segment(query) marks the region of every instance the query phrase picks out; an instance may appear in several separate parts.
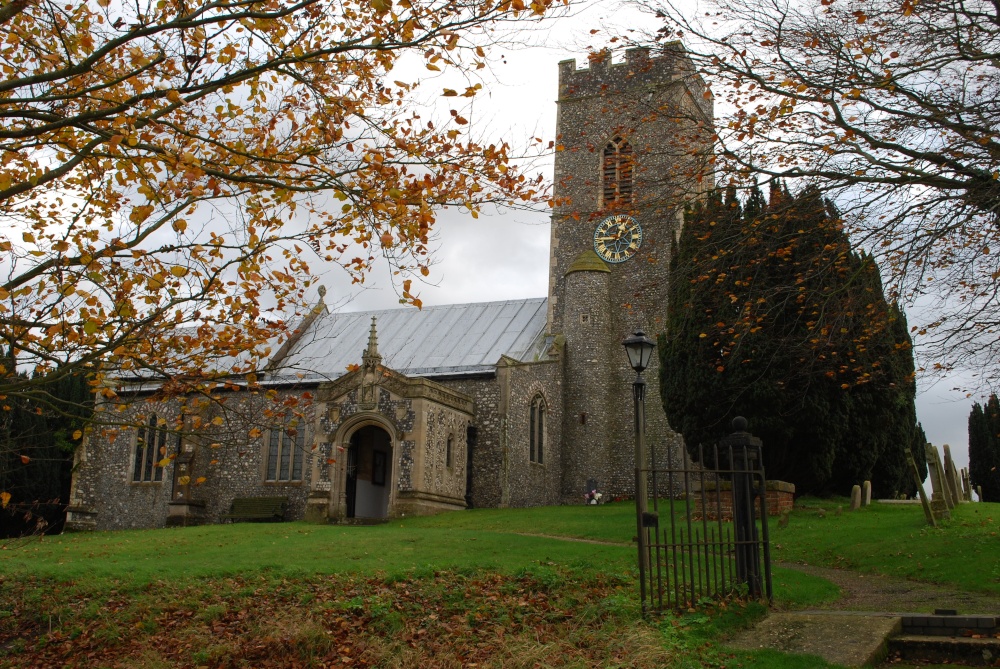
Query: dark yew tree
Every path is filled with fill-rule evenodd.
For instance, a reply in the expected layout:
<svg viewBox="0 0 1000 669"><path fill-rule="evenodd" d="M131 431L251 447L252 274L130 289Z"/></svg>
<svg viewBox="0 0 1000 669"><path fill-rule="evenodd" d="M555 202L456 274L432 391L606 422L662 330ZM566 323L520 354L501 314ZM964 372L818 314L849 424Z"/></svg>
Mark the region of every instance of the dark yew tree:
<svg viewBox="0 0 1000 669"><path fill-rule="evenodd" d="M871 258L852 249L837 212L813 189L793 197L784 187L773 187L767 202L755 188L742 206L734 190L713 194L689 213L673 256L667 331L660 340L662 398L671 427L683 435L690 454L697 459L699 446L709 447L729 431L732 417L747 416L753 433L764 440L764 461L769 477L794 482L799 493L847 493L851 485L870 478L877 495L893 495L913 490L904 452L912 445L916 428L912 348L903 313L884 298L878 267Z"/></svg>
<svg viewBox="0 0 1000 669"><path fill-rule="evenodd" d="M982 487L982 501L993 502L1000 502L1000 401L994 393L989 398L985 405L974 404L968 420L969 446L969 472L973 488Z"/></svg>
<svg viewBox="0 0 1000 669"><path fill-rule="evenodd" d="M0 506L0 538L61 530L69 495L73 453L86 420L92 413L92 394L84 376L77 374L60 375L53 373L50 378L37 380L38 391L30 397L7 397L0 415L0 489L3 493Z"/></svg>

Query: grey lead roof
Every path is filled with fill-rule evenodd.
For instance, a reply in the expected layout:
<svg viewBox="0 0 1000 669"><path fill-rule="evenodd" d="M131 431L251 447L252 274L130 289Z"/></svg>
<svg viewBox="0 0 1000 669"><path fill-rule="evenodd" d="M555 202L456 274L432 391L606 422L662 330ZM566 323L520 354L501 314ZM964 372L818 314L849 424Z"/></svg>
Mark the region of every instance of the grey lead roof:
<svg viewBox="0 0 1000 669"><path fill-rule="evenodd" d="M376 317L378 348L384 366L406 375L431 377L493 372L501 357L505 355L519 361L531 361L539 358L546 347L546 298L527 299L414 308L401 308L377 311L323 314L317 318L280 363L277 376L308 381L332 380L346 373L350 365L360 365L367 345L372 316Z"/></svg>

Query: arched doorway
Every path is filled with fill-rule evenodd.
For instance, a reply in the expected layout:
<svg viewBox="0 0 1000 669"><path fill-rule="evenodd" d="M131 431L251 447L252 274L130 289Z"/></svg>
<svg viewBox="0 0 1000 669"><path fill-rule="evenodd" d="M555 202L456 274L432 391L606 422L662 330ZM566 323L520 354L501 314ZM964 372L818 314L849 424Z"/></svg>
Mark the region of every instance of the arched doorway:
<svg viewBox="0 0 1000 669"><path fill-rule="evenodd" d="M390 498L392 473L392 457L391 437L384 429L375 425L366 425L353 433L350 438L350 445L348 450L346 480L346 517L351 518L387 518Z"/></svg>

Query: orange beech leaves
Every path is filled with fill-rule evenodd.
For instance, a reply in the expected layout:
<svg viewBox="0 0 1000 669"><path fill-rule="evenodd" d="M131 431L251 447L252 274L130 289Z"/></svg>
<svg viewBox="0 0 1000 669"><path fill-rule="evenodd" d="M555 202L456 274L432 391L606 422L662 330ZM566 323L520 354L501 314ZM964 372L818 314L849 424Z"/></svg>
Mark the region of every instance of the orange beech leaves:
<svg viewBox="0 0 1000 669"><path fill-rule="evenodd" d="M540 186L511 165L508 144L475 141L457 109L442 119L421 116L410 103L416 83L392 70L403 53L417 54L431 71L484 68L484 45L503 21L541 16L551 1L480 3L469 0L284 1L189 3L178 0L55 2L5 4L0 11L0 217L0 336L19 364L64 374L83 367L106 396L114 396L107 378L137 376L163 380L165 392L186 392L189 380L250 371L284 339L290 317L306 315L314 264L337 262L361 282L374 260L385 258L398 276L427 275L430 234L438 207L458 206L475 213L485 203L535 202ZM0 396L31 392L34 380L0 372ZM407 280L403 299L420 306ZM446 95L471 97L479 84ZM283 316L262 318L266 309Z"/></svg>
<svg viewBox="0 0 1000 669"><path fill-rule="evenodd" d="M440 570L424 578L386 578L379 576L327 575L304 578L271 578L254 574L206 581L211 585L190 586L169 578L146 587L159 597L149 606L150 594L113 590L90 595L65 594L65 589L40 587L35 579L0 581L12 604L13 614L0 619L0 643L19 646L19 666L45 668L56 666L97 667L126 663L145 665L157 662L180 667L306 667L353 668L394 666L445 667L550 666L627 666L645 669L666 666L679 655L655 625L624 620L622 615L591 616L584 602L628 598L628 582L618 574L592 578L571 577L556 587L530 574L514 577L485 572L470 574ZM58 601L67 613L52 626L35 598L20 593L41 591L46 604ZM682 632L688 624L679 614L661 620ZM702 616L729 608L728 601L698 608Z"/></svg>

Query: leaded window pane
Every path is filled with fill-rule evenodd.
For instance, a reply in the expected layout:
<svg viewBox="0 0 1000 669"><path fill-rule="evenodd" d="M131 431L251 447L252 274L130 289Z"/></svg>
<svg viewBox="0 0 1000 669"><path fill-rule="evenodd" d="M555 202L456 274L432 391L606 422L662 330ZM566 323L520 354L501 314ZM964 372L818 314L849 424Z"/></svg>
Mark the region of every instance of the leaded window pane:
<svg viewBox="0 0 1000 669"><path fill-rule="evenodd" d="M543 403L539 399L538 410L538 419L537 458L537 463L543 463L544 431L544 422L545 408Z"/></svg>
<svg viewBox="0 0 1000 669"><path fill-rule="evenodd" d="M293 442L294 444L294 451L292 455L293 459L291 480L297 481L302 479L303 442L304 436L304 431L297 431Z"/></svg>
<svg viewBox="0 0 1000 669"><path fill-rule="evenodd" d="M533 400L530 412L529 437L530 444L529 449L529 458L531 462L535 462L536 444L536 423L537 403Z"/></svg>
<svg viewBox="0 0 1000 669"><path fill-rule="evenodd" d="M135 449L134 461L133 480L135 482L142 482L143 461L143 457L145 449L145 428L139 428Z"/></svg>
<svg viewBox="0 0 1000 669"><path fill-rule="evenodd" d="M142 481L152 481L153 452L155 450L156 434L156 428L157 418L155 414L150 416L146 432Z"/></svg>
<svg viewBox="0 0 1000 669"><path fill-rule="evenodd" d="M291 450L291 439L287 433L282 432L282 442L280 460L280 467L279 480L288 480L289 476L289 470Z"/></svg>
<svg viewBox="0 0 1000 669"><path fill-rule="evenodd" d="M270 432L268 460L266 480L277 480L277 466L280 447L280 430L274 429Z"/></svg>
<svg viewBox="0 0 1000 669"><path fill-rule="evenodd" d="M269 432L265 481L299 481L303 480L304 456L304 430L300 430L295 427L296 421L282 427L276 426Z"/></svg>
<svg viewBox="0 0 1000 669"><path fill-rule="evenodd" d="M165 430L159 430L156 446L154 449L152 459L154 464L153 475L153 479L157 482L161 482L163 478L163 467L159 466L159 462L166 457L166 440L167 434Z"/></svg>

